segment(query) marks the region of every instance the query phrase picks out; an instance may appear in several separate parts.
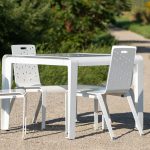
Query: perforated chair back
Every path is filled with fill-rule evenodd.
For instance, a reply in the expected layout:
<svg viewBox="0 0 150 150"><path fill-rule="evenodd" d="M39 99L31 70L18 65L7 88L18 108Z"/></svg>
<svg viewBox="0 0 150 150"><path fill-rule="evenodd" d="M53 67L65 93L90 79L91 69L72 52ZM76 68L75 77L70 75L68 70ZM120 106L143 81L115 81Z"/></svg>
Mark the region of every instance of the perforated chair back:
<svg viewBox="0 0 150 150"><path fill-rule="evenodd" d="M34 86L41 85L40 80L39 74L38 65L26 64L14 64L14 70L15 80L16 86L21 87L29 87ZM13 55L17 56L20 55L28 55L32 56L36 55L36 53L35 46L33 45L13 45L11 46L12 54Z"/></svg>
<svg viewBox="0 0 150 150"><path fill-rule="evenodd" d="M136 47L130 46L113 46L111 56L112 56L111 61L110 67L109 69L107 82L106 89L106 93L120 93L125 92L130 89L132 81L133 74L134 62L136 51Z"/></svg>

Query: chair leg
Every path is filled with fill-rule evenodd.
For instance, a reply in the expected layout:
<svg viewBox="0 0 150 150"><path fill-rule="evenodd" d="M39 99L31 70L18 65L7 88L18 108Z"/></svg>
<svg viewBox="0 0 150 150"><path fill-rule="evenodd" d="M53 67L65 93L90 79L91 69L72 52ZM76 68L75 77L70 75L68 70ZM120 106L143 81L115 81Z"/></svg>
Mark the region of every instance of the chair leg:
<svg viewBox="0 0 150 150"><path fill-rule="evenodd" d="M67 137L68 133L68 95L69 94L65 93L65 134Z"/></svg>
<svg viewBox="0 0 150 150"><path fill-rule="evenodd" d="M107 129L106 121L105 121L103 113L102 114L102 128L103 132L104 130L108 130ZM106 96L107 95L103 95L103 100L104 102L106 107L107 107ZM105 109L108 110L108 108ZM108 111L107 112L108 114Z"/></svg>
<svg viewBox="0 0 150 150"><path fill-rule="evenodd" d="M12 108L14 104L15 98L12 98L11 100L10 109L10 114L12 109Z"/></svg>
<svg viewBox="0 0 150 150"><path fill-rule="evenodd" d="M78 122L78 115L77 112L78 114L77 109L78 101L76 97L76 121L74 122Z"/></svg>
<svg viewBox="0 0 150 150"><path fill-rule="evenodd" d="M107 112L107 113L109 117L110 122L111 124L111 119L108 107L107 103L107 99L106 95L103 95L103 98ZM102 113L102 130L107 130L107 126L103 115Z"/></svg>
<svg viewBox="0 0 150 150"><path fill-rule="evenodd" d="M27 103L28 101L25 94L25 135L27 131Z"/></svg>
<svg viewBox="0 0 150 150"><path fill-rule="evenodd" d="M98 101L96 97L94 100L94 130L98 130Z"/></svg>
<svg viewBox="0 0 150 150"><path fill-rule="evenodd" d="M102 113L102 131L107 130L107 126L104 118L104 115Z"/></svg>
<svg viewBox="0 0 150 150"><path fill-rule="evenodd" d="M41 128L42 130L45 129L45 125L46 115L46 90L44 90L46 89L42 90L42 124Z"/></svg>
<svg viewBox="0 0 150 150"><path fill-rule="evenodd" d="M131 97L130 93L128 93L127 97L129 105L131 110L136 124L140 134L141 136L143 133L142 127L138 118L138 117L134 104L132 96Z"/></svg>
<svg viewBox="0 0 150 150"><path fill-rule="evenodd" d="M104 118L106 122L107 127L111 138L113 140L115 138L112 128L109 116L104 102L103 97L101 94L97 94L98 101L100 105Z"/></svg>
<svg viewBox="0 0 150 150"><path fill-rule="evenodd" d="M23 100L23 125L22 134L22 138L25 139L26 129L26 116L27 110L26 97L24 95Z"/></svg>
<svg viewBox="0 0 150 150"><path fill-rule="evenodd" d="M32 122L35 123L36 123L38 115L40 111L42 103L42 94L41 92L40 98L36 111Z"/></svg>

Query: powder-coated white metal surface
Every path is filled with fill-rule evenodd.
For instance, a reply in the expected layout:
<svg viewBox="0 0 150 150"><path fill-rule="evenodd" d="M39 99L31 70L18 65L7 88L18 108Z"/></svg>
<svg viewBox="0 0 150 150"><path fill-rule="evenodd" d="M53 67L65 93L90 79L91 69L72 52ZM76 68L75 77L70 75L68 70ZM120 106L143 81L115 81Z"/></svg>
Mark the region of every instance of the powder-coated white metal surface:
<svg viewBox="0 0 150 150"><path fill-rule="evenodd" d="M70 139L74 139L75 137L75 128L76 108L76 98L77 80L78 66L94 66L109 65L111 60L111 56L98 56L86 57L88 56L82 57L74 57L62 58L52 58L48 56L47 57L43 56L35 56L31 57L23 56L19 57L19 56L6 55L3 57L2 68L2 85L3 89L7 89L11 88L12 82L12 64L15 63L39 64L44 65L50 65L67 66L68 68L68 138ZM137 55L135 59L134 65L134 78L133 82L135 89L134 88L135 94L135 103L137 103L137 111L142 125L143 123L143 59L141 56ZM9 101L7 102L2 102L1 125L1 129L6 131L9 127L9 111L10 105Z"/></svg>

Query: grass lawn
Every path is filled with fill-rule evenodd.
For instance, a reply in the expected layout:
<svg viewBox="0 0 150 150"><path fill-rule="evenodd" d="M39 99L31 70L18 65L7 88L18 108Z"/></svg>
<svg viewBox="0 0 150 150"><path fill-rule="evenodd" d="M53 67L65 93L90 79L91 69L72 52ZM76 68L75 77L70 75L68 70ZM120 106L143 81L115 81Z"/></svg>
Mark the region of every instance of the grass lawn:
<svg viewBox="0 0 150 150"><path fill-rule="evenodd" d="M81 84L99 85L105 81L106 81L107 78L108 66L93 66L89 67L79 67L78 74L78 83ZM43 65L39 67L40 73L40 75L41 81L43 85L60 85L67 84L67 67L53 66L45 66ZM113 46L101 46L103 47L96 48L94 47L86 50L80 51L78 52L91 53L107 53L107 54L111 52L111 47Z"/></svg>
<svg viewBox="0 0 150 150"><path fill-rule="evenodd" d="M149 25L145 25L139 22L134 21L132 16L131 13L125 13L121 16L116 18L116 23L114 24L118 27L119 27L130 30L137 33L142 35L147 38L150 38L150 23Z"/></svg>

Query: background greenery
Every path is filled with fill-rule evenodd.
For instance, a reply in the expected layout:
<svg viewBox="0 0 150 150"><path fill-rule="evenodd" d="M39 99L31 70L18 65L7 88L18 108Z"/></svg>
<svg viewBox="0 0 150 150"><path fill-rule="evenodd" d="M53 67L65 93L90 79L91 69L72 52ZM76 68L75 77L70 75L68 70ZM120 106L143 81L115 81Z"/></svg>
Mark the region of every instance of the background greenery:
<svg viewBox="0 0 150 150"><path fill-rule="evenodd" d="M0 47L1 51L0 56L2 56L7 53L11 53L10 48L11 44L35 44L37 49L37 53L57 53L80 52L89 52L106 53L110 53L111 48L116 42L113 37L109 34L108 30L108 26L115 21L115 17L121 14L123 10L129 9L129 3L125 0L58 0L41 0L43 1L35 0L0 0ZM40 66L40 72L41 80L43 84L63 84L67 82L67 76L66 68L56 67ZM106 81L107 67L94 68L94 67L85 68L79 69L79 82L81 83L98 84L105 80Z"/></svg>
<svg viewBox="0 0 150 150"><path fill-rule="evenodd" d="M146 23L146 25L144 22L140 21L137 19L135 17L134 13L129 12L125 12L124 14L118 17L116 17L116 20L115 25L117 26L125 29L130 30L137 33L142 35L147 38L150 38L150 23Z"/></svg>
<svg viewBox="0 0 150 150"><path fill-rule="evenodd" d="M131 6L128 12L124 12L123 15L117 16L115 22L116 20L115 25L122 28L127 29L142 35L147 38L150 38L150 0L128 0L128 6Z"/></svg>

